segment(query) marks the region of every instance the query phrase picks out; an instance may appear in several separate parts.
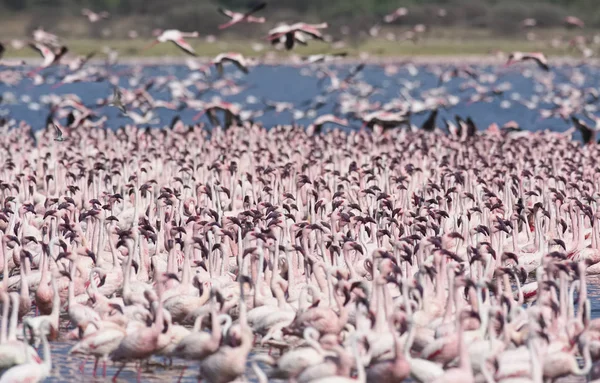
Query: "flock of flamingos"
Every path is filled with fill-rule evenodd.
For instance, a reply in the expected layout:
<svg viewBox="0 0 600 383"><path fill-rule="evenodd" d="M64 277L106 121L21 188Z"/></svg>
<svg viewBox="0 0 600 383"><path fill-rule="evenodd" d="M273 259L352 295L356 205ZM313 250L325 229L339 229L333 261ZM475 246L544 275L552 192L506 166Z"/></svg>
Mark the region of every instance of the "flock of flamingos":
<svg viewBox="0 0 600 383"><path fill-rule="evenodd" d="M261 382L280 380L298 383L387 382L526 383L553 382L562 378L600 382L600 319L592 319L587 277L600 274L600 150L593 144L595 130L573 118L589 146L570 139L570 133L520 132L513 126L477 131L469 121L460 121L447 133L436 126L435 115L420 129L393 129L404 117L389 113L375 113L363 121L373 130L347 131L321 129L325 124L345 124L333 115L324 117L309 130L296 126L263 127L246 120L227 103L201 105L217 126L210 131L178 122L165 129L138 129L147 120L117 129L91 125L87 115L63 128L54 118L84 106L65 96L54 105L46 129L37 130L23 122L16 127L2 119L0 141L0 304L0 382L39 382L53 374L51 341L73 342L69 357L81 362L81 374L107 378L107 364L117 366L114 382L124 368L136 368L138 382L150 359L162 358L166 368L198 368L198 380L221 383L250 379ZM324 25L293 24L271 34L289 49L316 36ZM34 79L44 68L60 64L67 47L51 45L52 35L40 31L33 45L46 57L43 66L29 74ZM144 95L115 89L111 104L132 118ZM262 22L252 15L265 5L245 14L224 11L232 20L222 28L244 21ZM189 53L195 53L175 31L166 31L156 41L173 41ZM512 54L511 61L534 59L543 70L550 70L543 54ZM225 125L215 118L219 111L225 112ZM344 90L353 86L348 78L338 88Z"/></svg>

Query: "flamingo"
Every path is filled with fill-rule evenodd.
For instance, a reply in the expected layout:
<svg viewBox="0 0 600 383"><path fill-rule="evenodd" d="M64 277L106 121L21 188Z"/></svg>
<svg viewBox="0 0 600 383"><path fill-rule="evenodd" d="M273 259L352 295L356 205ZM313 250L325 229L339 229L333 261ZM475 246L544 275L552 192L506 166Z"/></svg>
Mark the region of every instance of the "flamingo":
<svg viewBox="0 0 600 383"><path fill-rule="evenodd" d="M399 7L401 8L398 8L394 11L384 17L384 21L387 23L391 23L404 16L408 15L408 9L404 7Z"/></svg>
<svg viewBox="0 0 600 383"><path fill-rule="evenodd" d="M58 336L59 332L59 324L60 308L61 302L56 278L52 274L51 283L53 293L52 302L52 307L51 312L47 315L41 315L34 317L26 317L23 321L23 326L24 332L27 328L32 332L32 336L35 342L39 342L42 333L46 331L48 332L46 336L51 340L55 340Z"/></svg>
<svg viewBox="0 0 600 383"><path fill-rule="evenodd" d="M55 48L38 42L34 42L29 44L30 47L38 52L42 57L43 61L40 67L32 73L35 73L40 70L51 66L59 63L61 59L65 56L68 51L67 47L63 45L56 49Z"/></svg>
<svg viewBox="0 0 600 383"><path fill-rule="evenodd" d="M196 56L196 53L192 46L187 42L186 42L184 38L189 37L195 38L199 36L198 32L184 32L173 29L162 31L151 44L145 48L148 49L159 43L171 42L186 53L192 56Z"/></svg>
<svg viewBox="0 0 600 383"><path fill-rule="evenodd" d="M11 293L10 296L5 293L1 294L3 310L2 315L1 324L2 331L6 329L8 319L9 298L12 306L9 326L8 337L5 331L0 334L0 368L5 369L25 363L34 362L41 362L35 349L24 342L17 341L16 337L16 333L18 317L18 311L19 299L17 293Z"/></svg>
<svg viewBox="0 0 600 383"><path fill-rule="evenodd" d="M84 305L80 304L75 301L75 262L71 262L71 272L66 274L69 279L68 290L68 314L71 321L79 330L82 335L90 323L100 321L101 319L98 313L91 308Z"/></svg>
<svg viewBox="0 0 600 383"><path fill-rule="evenodd" d="M433 380L432 383L453 383L458 382L471 383L475 382L469 356L468 347L465 342L465 336L463 330L463 322L461 316L462 313L457 313L458 344L459 354L459 366L446 371L440 376Z"/></svg>
<svg viewBox="0 0 600 383"><path fill-rule="evenodd" d="M219 25L219 29L223 30L241 22L256 23L263 23L267 20L263 17L257 17L251 16L255 13L265 8L267 4L264 2L260 2L255 6L245 13L241 13L235 12L219 7L218 11L225 16L231 19L230 21L224 24Z"/></svg>
<svg viewBox="0 0 600 383"><path fill-rule="evenodd" d="M223 67L224 63L228 62L232 63L241 71L246 74L249 73L248 69L248 65L247 61L242 54L230 52L231 53L222 53L215 57L212 61L213 65L215 65L218 71L219 75L223 76Z"/></svg>
<svg viewBox="0 0 600 383"><path fill-rule="evenodd" d="M585 27L585 23L579 18L575 16L565 16L564 21L565 25L569 28L583 28Z"/></svg>
<svg viewBox="0 0 600 383"><path fill-rule="evenodd" d="M211 310L211 334L201 331L202 316L197 317L194 324L194 329L190 334L180 341L173 351L171 355L190 360L202 360L218 350L222 337L222 332L226 333L231 325L231 318L228 314L218 316L215 302L216 296L215 292L215 297L211 298L210 304ZM223 319L223 325L220 324Z"/></svg>
<svg viewBox="0 0 600 383"><path fill-rule="evenodd" d="M50 348L46 334L47 333L41 332L41 339L43 346L43 355L44 359L42 363L38 363L37 361L31 361L11 368L5 372L0 378L0 383L13 383L29 382L34 383L43 381L50 373L52 368L52 364Z"/></svg>
<svg viewBox="0 0 600 383"><path fill-rule="evenodd" d="M287 50L292 50L296 43L306 45L306 41L305 36L309 36L315 39L322 40L324 39L320 30L328 27L327 23L316 24L296 23L297 24L290 25L284 24L270 30L268 34L268 39L274 44L281 42L283 42Z"/></svg>
<svg viewBox="0 0 600 383"><path fill-rule="evenodd" d="M157 350L159 337L164 328L163 318L162 289L162 283L158 283L159 292L158 297L150 290L145 290L144 295L151 304L154 309L154 320L151 326L147 327L138 327L133 329L125 335L116 349L109 354L112 361L123 362L112 379L115 381L128 360L136 360L140 361L149 357ZM141 382L141 362L137 369L137 380Z"/></svg>
<svg viewBox="0 0 600 383"><path fill-rule="evenodd" d="M248 355L253 345L253 336L251 331L247 328L243 328L239 346L235 347L227 345L221 347L215 352L205 358L201 364L201 373L209 383L227 383L232 381L244 374Z"/></svg>
<svg viewBox="0 0 600 383"><path fill-rule="evenodd" d="M70 349L69 354L77 355L78 354L95 356L95 360L93 376L95 377L99 360L102 359L103 363L103 377L106 377L106 363L110 354L118 347L125 336L126 332L124 329L116 327L102 327L100 324L92 323L93 326L99 327L96 331L91 334L84 337Z"/></svg>
<svg viewBox="0 0 600 383"><path fill-rule="evenodd" d="M107 19L111 16L108 12L104 11L96 13L86 8L82 9L81 14L86 17L89 21L91 23L95 23L103 19Z"/></svg>
<svg viewBox="0 0 600 383"><path fill-rule="evenodd" d="M348 126L348 119L339 118L331 114L329 114L320 116L314 120L312 124L307 127L307 134L320 134L324 125L327 124L332 124L344 127Z"/></svg>
<svg viewBox="0 0 600 383"><path fill-rule="evenodd" d="M522 52L516 51L509 54L508 61L506 65L510 65L517 62L521 62L529 60L535 61L538 66L542 69L546 71L550 70L546 56L543 53L539 52L524 53Z"/></svg>

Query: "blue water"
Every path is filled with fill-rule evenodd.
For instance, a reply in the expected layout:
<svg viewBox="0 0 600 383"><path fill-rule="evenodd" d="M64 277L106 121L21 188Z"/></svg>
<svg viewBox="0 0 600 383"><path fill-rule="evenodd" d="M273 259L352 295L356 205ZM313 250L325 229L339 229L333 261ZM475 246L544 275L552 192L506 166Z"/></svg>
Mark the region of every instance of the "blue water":
<svg viewBox="0 0 600 383"><path fill-rule="evenodd" d="M440 109L438 124L443 127L442 119L454 120L454 116L471 116L481 130L494 122L500 125L512 120L517 121L523 129L563 131L570 127L569 122L556 118L543 119L540 115L540 109L553 109L552 98L555 94L564 99L568 94L568 89L560 94L557 87L566 85L570 88L584 89L570 80L575 71L585 75L585 88L598 88L600 84L600 69L590 66L559 66L546 73L529 66L509 69L492 66L473 67L482 75L477 82L467 78L455 78L440 86L438 74L433 73L439 66L424 65L416 67L417 71L412 73L407 66L401 67L398 73L391 76L386 75L382 65L368 65L354 78L355 83L366 82L378 91L363 99L384 104L392 100L407 97L420 101L424 99L423 95L437 88L441 95L457 95L460 100L457 104L446 109ZM319 66L283 66L259 65L251 68L249 75L244 75L232 68L226 70L225 77L245 88L237 95L223 95L221 91L210 90L201 94L191 86L187 88L195 94L195 99L209 101L215 97L239 104L243 110L257 110L265 108L263 101L292 102L298 110L307 110L307 106L318 96L322 96L326 104L316 112L316 116L336 112L343 91L335 91L325 95L323 90L331 84L328 79L321 81L317 76ZM77 94L87 106L94 106L97 99L111 97L112 85L105 79L99 81L67 84L57 88L52 88L67 72L66 68L49 68L42 73L48 83L36 87L28 77L13 87L0 83L0 94L11 92L17 96L17 104L0 103L0 113L20 120L24 120L36 127L43 126L48 113L48 106L41 103L42 96L52 94ZM120 87L128 89L136 88L153 79L168 76L183 80L189 78L192 72L184 65L146 66L138 73L128 66L117 66L107 71L111 74L120 74ZM468 82L491 88L508 84L510 88L490 102L469 103L469 99L475 92L472 88L462 89ZM264 115L254 119L268 127L278 124L296 123L306 125L312 122L313 118L294 119L291 112L266 111ZM159 108L156 113L161 122L154 126L168 125L174 116L178 116L187 124L193 123L192 117L199 111L193 109L171 110ZM101 107L94 110L98 117L105 116L109 117L108 126L114 127L132 122L128 118L121 116L117 109L110 107ZM168 87L153 85L148 92L156 99L173 101ZM339 73L342 80L354 65L336 65L326 67ZM413 115L411 122L418 127L427 116L427 112ZM349 114L350 129L358 129L363 123ZM533 100L536 104L533 110L513 100L517 97L528 102ZM38 110L32 110L28 102L20 100L25 94L32 102L42 104ZM555 85L551 91L540 84L545 78ZM259 101L254 104L247 103L248 96L255 96ZM492 82L487 82L486 75L494 74L498 77ZM216 81L217 75L213 72L209 78ZM199 122L209 122L204 116ZM351 88L350 93L357 93Z"/></svg>

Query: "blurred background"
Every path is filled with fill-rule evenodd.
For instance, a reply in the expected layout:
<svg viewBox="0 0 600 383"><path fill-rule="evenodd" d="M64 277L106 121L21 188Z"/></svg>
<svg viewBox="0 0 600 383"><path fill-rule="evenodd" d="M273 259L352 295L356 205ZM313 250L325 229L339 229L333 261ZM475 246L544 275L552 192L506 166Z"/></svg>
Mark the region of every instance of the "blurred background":
<svg viewBox="0 0 600 383"><path fill-rule="evenodd" d="M28 37L34 29L41 27L71 41L75 51L84 49L87 39L107 39L124 54L140 53L131 40L150 39L154 30L174 28L189 31L198 31L202 37L193 45L221 43L214 51L237 48L247 54L260 52L262 47L239 43L252 39L267 44L264 38L267 31L279 22L329 22L328 41L335 48L369 52L376 54L456 54L458 48L462 54L483 54L506 50L541 50L547 53L594 56L600 47L600 9L598 0L304 0L272 0L259 15L267 17L266 24L241 24L222 32L216 27L227 20L216 11L219 6L242 12L254 3L246 0L0 0L0 39ZM82 15L82 8L111 14L108 18L92 22ZM567 16L579 17L581 26L565 22ZM323 51L326 47L313 44L310 49L316 52ZM389 16L400 7L407 8L395 18Z"/></svg>

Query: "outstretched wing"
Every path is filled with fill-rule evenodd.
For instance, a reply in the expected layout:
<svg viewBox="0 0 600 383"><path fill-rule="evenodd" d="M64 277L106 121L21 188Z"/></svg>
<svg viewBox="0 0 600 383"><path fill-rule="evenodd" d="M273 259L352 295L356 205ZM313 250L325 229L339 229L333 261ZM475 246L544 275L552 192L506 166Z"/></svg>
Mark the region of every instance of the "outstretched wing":
<svg viewBox="0 0 600 383"><path fill-rule="evenodd" d="M221 7L220 7L216 10L219 10L217 11L227 17L232 18L233 18L234 13L232 11L225 9Z"/></svg>
<svg viewBox="0 0 600 383"><path fill-rule="evenodd" d="M30 48L34 49L35 50L44 58L50 53L51 53L51 50L46 46L40 43L34 42L32 42L28 44Z"/></svg>
<svg viewBox="0 0 600 383"><path fill-rule="evenodd" d="M197 56L193 47L182 38L181 38L173 42L178 46L178 47L188 54L189 54L195 57Z"/></svg>
<svg viewBox="0 0 600 383"><path fill-rule="evenodd" d="M355 67L350 70L350 72L344 80L344 82L348 82L353 78L366 67L364 63L360 63Z"/></svg>
<svg viewBox="0 0 600 383"><path fill-rule="evenodd" d="M315 39L322 40L323 40L323 36L320 30L309 25L302 23L296 27L295 30L303 33L310 36Z"/></svg>
<svg viewBox="0 0 600 383"><path fill-rule="evenodd" d="M234 64L237 68L246 74L250 73L249 72L247 68L243 63L243 61L242 63L243 57L240 56L239 58L225 58L225 60L230 62Z"/></svg>
<svg viewBox="0 0 600 383"><path fill-rule="evenodd" d="M55 131L55 141L62 141L63 139L63 133L61 129L59 127L54 121L53 124Z"/></svg>
<svg viewBox="0 0 600 383"><path fill-rule="evenodd" d="M539 66L545 71L550 71L550 68L547 63L546 63L539 58L534 58L534 59L538 65Z"/></svg>
<svg viewBox="0 0 600 383"><path fill-rule="evenodd" d="M95 56L97 52L95 51L93 51L89 53L85 56L85 62L89 61L89 60Z"/></svg>
<svg viewBox="0 0 600 383"><path fill-rule="evenodd" d="M237 61L232 61L236 66L237 68L243 72L243 73L248 74L249 72L248 68L241 63Z"/></svg>
<svg viewBox="0 0 600 383"><path fill-rule="evenodd" d="M114 87L112 105L118 108L123 114L127 114L127 111L122 101L122 94L119 88L118 87Z"/></svg>
<svg viewBox="0 0 600 383"><path fill-rule="evenodd" d="M116 103L121 101L121 96L122 96L120 91L118 87L115 86L113 90L113 103L117 104Z"/></svg>
<svg viewBox="0 0 600 383"><path fill-rule="evenodd" d="M593 142L594 137L594 133L583 121L578 118L574 116L571 116L571 119L574 124L575 128L581 133L583 142L586 144Z"/></svg>
<svg viewBox="0 0 600 383"><path fill-rule="evenodd" d="M253 14L265 8L267 4L266 2L262 2L258 4L253 8L249 10L249 11L245 13L245 16L248 16Z"/></svg>

